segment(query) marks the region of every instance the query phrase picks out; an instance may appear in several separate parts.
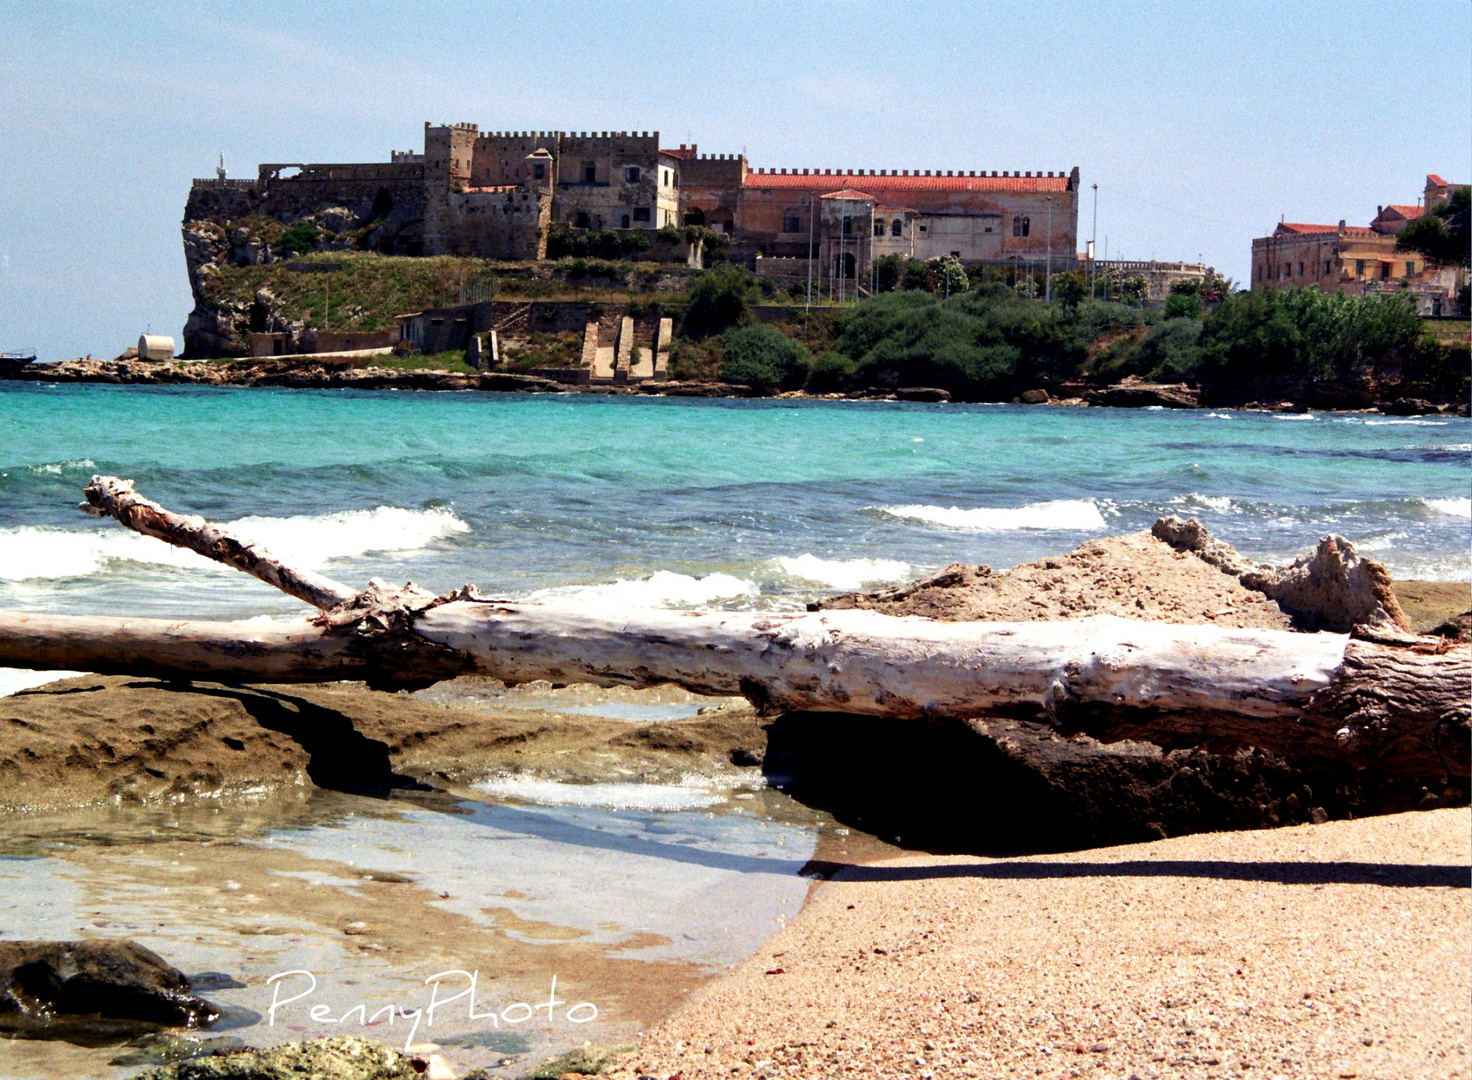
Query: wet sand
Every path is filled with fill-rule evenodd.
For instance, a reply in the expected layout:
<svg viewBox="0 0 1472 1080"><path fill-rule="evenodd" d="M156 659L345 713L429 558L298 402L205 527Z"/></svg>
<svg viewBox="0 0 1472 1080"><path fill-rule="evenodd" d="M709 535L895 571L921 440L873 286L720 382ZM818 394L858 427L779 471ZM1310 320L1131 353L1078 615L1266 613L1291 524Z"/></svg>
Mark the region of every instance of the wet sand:
<svg viewBox="0 0 1472 1080"><path fill-rule="evenodd" d="M915 855L846 869L818 890L800 917L727 978L696 993L676 1015L649 1032L614 1074L694 1077L1140 1077L1348 1077L1393 1079L1467 1077L1472 1036L1472 956L1468 949L1471 815L1462 808L1255 832L1205 834L1119 848L1006 860Z"/></svg>

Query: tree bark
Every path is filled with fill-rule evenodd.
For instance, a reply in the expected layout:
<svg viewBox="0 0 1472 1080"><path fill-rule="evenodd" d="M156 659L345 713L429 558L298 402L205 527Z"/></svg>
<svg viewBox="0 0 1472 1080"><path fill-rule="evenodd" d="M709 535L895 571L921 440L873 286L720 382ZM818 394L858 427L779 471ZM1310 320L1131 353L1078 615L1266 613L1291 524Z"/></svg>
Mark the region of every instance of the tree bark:
<svg viewBox="0 0 1472 1080"><path fill-rule="evenodd" d="M440 598L410 585L396 591L375 580L312 622L293 627L0 613L0 665L140 674L231 682L309 682L361 679L383 689L421 686L460 674L483 674L514 683L538 680L636 686L674 683L698 693L745 696L766 713L807 710L897 717L1023 715L1113 738L1203 742L1218 748L1256 746L1293 756L1337 759L1403 776L1468 776L1472 755L1472 658L1465 649L1431 656L1344 636L1142 622L1104 616L1058 622L1000 623L941 622L854 609L787 614L603 610L485 600L468 588ZM125 524L137 519L175 541L253 573L304 599L345 588L323 578L304 579L259 548L140 499L122 482L100 477L90 485Z"/></svg>

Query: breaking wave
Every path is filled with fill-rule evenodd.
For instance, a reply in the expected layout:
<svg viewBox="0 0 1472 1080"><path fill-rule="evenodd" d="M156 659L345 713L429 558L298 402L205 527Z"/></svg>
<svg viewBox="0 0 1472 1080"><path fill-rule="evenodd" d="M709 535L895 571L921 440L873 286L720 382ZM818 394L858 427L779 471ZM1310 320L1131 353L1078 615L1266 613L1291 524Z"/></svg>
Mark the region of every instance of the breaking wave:
<svg viewBox="0 0 1472 1080"><path fill-rule="evenodd" d="M783 574L790 578L824 585L831 588L851 590L874 584L891 584L908 580L913 569L910 564L899 560L858 558L854 559L825 559L807 553L796 558L780 557L774 561Z"/></svg>
<svg viewBox="0 0 1472 1080"><path fill-rule="evenodd" d="M1424 499L1423 502L1431 509L1447 515L1468 518L1472 518L1472 498L1466 497L1452 497L1447 498Z"/></svg>
<svg viewBox="0 0 1472 1080"><path fill-rule="evenodd" d="M1098 503L1089 499L1047 501L1013 508L986 508L963 509L954 506L947 508L919 504L883 506L877 508L880 512L895 517L944 527L986 532L1002 532L1026 530L1042 530L1076 532L1105 528L1105 522Z"/></svg>
<svg viewBox="0 0 1472 1080"><path fill-rule="evenodd" d="M1169 500L1171 504L1180 506L1189 510L1205 509L1221 513L1231 512L1235 507L1234 500L1228 496L1209 496L1193 492L1183 496L1176 496Z"/></svg>
<svg viewBox="0 0 1472 1080"><path fill-rule="evenodd" d="M420 549L441 538L470 532L470 527L446 508L415 510L381 506L374 510L352 510L321 515L278 518L249 516L225 524L230 531L263 544L284 561L300 567L319 568L331 560L368 554ZM52 579L91 576L122 562L231 573L236 572L189 551L116 527L81 531L42 526L20 526L0 530L0 580Z"/></svg>
<svg viewBox="0 0 1472 1080"><path fill-rule="evenodd" d="M759 585L750 580L719 572L699 578L671 571L659 571L644 579L620 579L610 583L591 585L561 586L536 591L527 598L532 601L568 601L616 610L621 607L650 608L686 608L757 597L760 593Z"/></svg>

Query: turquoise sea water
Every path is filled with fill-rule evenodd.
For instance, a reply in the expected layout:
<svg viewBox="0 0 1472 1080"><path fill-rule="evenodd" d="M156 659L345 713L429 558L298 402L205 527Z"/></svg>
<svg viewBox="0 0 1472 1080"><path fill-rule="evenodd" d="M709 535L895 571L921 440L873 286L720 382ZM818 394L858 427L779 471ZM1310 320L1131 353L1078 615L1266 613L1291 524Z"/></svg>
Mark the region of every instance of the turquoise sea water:
<svg viewBox="0 0 1472 1080"><path fill-rule="evenodd" d="M610 602L792 607L815 593L904 580L957 560L1004 566L1068 549L1091 537L1142 529L1167 512L1193 515L1252 557L1281 560L1306 552L1326 532L1342 533L1401 577L1468 580L1472 422L1458 418L1391 418L1368 414L1265 415L1247 413L865 403L33 385L0 383L0 608L234 617L295 613L300 606L265 586L76 511L81 489L94 471L135 478L140 491L172 507L229 522L292 558L354 585L374 574L444 589L469 581L506 595L587 591Z"/></svg>

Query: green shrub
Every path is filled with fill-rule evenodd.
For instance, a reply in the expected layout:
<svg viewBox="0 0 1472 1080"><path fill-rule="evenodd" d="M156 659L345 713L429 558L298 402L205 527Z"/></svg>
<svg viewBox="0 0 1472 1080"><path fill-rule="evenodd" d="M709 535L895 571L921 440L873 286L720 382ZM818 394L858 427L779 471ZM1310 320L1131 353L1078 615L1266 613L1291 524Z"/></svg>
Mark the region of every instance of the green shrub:
<svg viewBox="0 0 1472 1080"><path fill-rule="evenodd" d="M703 336L720 333L729 328L747 323L751 319L750 303L759 290L752 274L742 267L731 264L722 264L695 276L688 290L689 306L684 326L688 333Z"/></svg>
<svg viewBox="0 0 1472 1080"><path fill-rule="evenodd" d="M810 356L804 345L771 326L757 325L729 329L722 337L723 357L721 376L724 380L745 385L763 392L801 384L808 372Z"/></svg>
<svg viewBox="0 0 1472 1080"><path fill-rule="evenodd" d="M1199 319L1203 313L1203 304L1199 291L1178 291L1173 287L1171 294L1167 298L1164 311L1166 319ZM1179 281L1176 285L1187 284Z"/></svg>
<svg viewBox="0 0 1472 1080"><path fill-rule="evenodd" d="M1201 320L1191 316L1165 319L1150 329L1141 341L1129 354L1120 372L1147 375L1155 378L1180 379L1192 376L1200 364L1201 352L1197 345L1202 329Z"/></svg>
<svg viewBox="0 0 1472 1080"><path fill-rule="evenodd" d="M817 392L823 392L839 389L854 374L856 367L855 363L850 357L833 350L828 350L815 357L810 361L807 388Z"/></svg>
<svg viewBox="0 0 1472 1080"><path fill-rule="evenodd" d="M302 254L315 250L320 233L317 226L313 222L303 220L292 223L284 230L277 244L281 249L292 254Z"/></svg>

